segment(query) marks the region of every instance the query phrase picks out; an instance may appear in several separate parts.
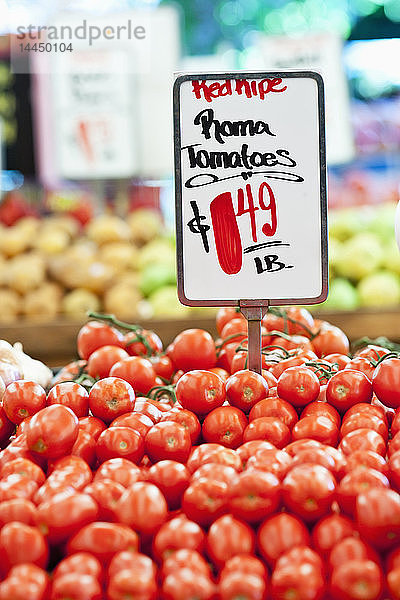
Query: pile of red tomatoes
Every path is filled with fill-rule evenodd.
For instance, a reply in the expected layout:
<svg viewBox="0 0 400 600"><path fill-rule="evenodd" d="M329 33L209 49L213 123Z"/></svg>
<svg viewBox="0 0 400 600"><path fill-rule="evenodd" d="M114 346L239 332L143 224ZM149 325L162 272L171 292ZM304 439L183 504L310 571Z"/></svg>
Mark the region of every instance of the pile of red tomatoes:
<svg viewBox="0 0 400 600"><path fill-rule="evenodd" d="M49 391L32 381L18 380L7 385L0 410L0 600L298 600L400 600L400 358L379 345L368 345L350 358L348 340L342 330L315 319L303 308L269 311L263 321L263 375L247 370L247 324L235 308L221 309L217 317L218 340L200 328L182 331L165 351L156 333L120 323L108 316L86 323L79 332L77 346L80 359L61 369Z"/></svg>

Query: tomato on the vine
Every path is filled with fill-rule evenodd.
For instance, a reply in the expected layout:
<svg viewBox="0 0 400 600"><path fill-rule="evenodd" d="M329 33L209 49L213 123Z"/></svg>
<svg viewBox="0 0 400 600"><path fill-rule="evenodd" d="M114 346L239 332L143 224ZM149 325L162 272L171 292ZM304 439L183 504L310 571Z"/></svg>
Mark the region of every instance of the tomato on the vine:
<svg viewBox="0 0 400 600"><path fill-rule="evenodd" d="M88 416L89 406L89 395L86 389L80 384L73 382L63 382L53 386L48 393L47 398L47 405L57 404L61 404L68 407L75 413L78 418L82 418Z"/></svg>
<svg viewBox="0 0 400 600"><path fill-rule="evenodd" d="M109 376L110 371L113 365L119 361L129 356L128 352L119 346L109 345L105 345L92 352L88 360L86 369L89 375L94 378L99 378L101 379Z"/></svg>
<svg viewBox="0 0 400 600"><path fill-rule="evenodd" d="M80 358L87 360L94 351L102 346L109 345L124 347L124 337L117 329L107 324L96 321L89 321L79 331L77 339L77 348Z"/></svg>
<svg viewBox="0 0 400 600"><path fill-rule="evenodd" d="M125 380L115 376L111 376L100 380L93 385L89 394L89 406L92 414L107 423L109 423L119 416L133 410L135 403L135 394L131 385Z"/></svg>
<svg viewBox="0 0 400 600"><path fill-rule="evenodd" d="M204 420L202 427L202 434L205 441L212 443L218 443L229 448L235 449L243 442L243 435L248 423L246 416L240 409L233 406L221 406L211 411Z"/></svg>
<svg viewBox="0 0 400 600"><path fill-rule="evenodd" d="M192 411L199 416L204 416L212 410L222 405L225 399L225 386L223 381L217 374L204 370L194 370L186 373L177 381L175 393L178 401L182 407Z"/></svg>
<svg viewBox="0 0 400 600"><path fill-rule="evenodd" d="M18 380L11 383L7 386L2 399L2 405L7 418L15 424L21 423L24 419L37 413L46 406L46 392L39 384L28 380Z"/></svg>

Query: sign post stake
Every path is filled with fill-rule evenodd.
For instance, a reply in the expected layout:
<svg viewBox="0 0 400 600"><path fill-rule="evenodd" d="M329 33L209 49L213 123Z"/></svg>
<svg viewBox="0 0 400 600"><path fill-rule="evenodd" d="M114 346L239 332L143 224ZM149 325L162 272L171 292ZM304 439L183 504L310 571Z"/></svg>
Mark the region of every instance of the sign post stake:
<svg viewBox="0 0 400 600"><path fill-rule="evenodd" d="M260 374L262 373L262 356L261 352L262 348L261 321L267 310L268 306L254 305L254 301L239 300L239 304L241 312L248 322L248 363L247 368Z"/></svg>

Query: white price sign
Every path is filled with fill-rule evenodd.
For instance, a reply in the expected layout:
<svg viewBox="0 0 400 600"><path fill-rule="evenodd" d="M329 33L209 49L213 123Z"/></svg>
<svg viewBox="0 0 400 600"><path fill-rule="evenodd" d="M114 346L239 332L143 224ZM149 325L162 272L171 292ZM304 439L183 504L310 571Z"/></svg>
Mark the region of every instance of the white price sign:
<svg viewBox="0 0 400 600"><path fill-rule="evenodd" d="M323 82L318 73L294 71L282 73L240 73L201 75L182 75L176 79L174 89L176 201L176 213L178 264L178 293L181 303L191 305L235 305L242 299L252 300L258 305L311 304L326 300L328 286L324 115Z"/></svg>

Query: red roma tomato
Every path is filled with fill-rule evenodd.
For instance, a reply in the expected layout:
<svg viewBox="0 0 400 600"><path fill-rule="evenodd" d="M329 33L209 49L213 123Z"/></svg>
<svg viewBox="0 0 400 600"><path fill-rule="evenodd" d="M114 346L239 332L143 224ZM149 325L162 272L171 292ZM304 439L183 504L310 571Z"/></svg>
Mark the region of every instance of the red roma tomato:
<svg viewBox="0 0 400 600"><path fill-rule="evenodd" d="M192 474L200 466L208 463L221 464L232 467L237 471L241 471L241 463L240 458L234 450L226 448L220 444L210 443L205 443L194 448L187 462L187 467Z"/></svg>
<svg viewBox="0 0 400 600"><path fill-rule="evenodd" d="M221 580L231 573L249 574L256 575L266 581L268 576L266 568L261 560L252 555L240 554L242 555L235 556L227 560L220 574L220 578Z"/></svg>
<svg viewBox="0 0 400 600"><path fill-rule="evenodd" d="M371 450L383 456L386 456L386 445L384 440L380 434L370 429L361 428L351 432L344 436L339 445L339 449L346 455L349 455L358 450Z"/></svg>
<svg viewBox="0 0 400 600"><path fill-rule="evenodd" d="M14 474L20 475L25 477L36 482L40 486L44 483L45 479L45 475L42 469L38 465L34 463L30 460L26 458L17 458L7 463L1 470L1 479L5 478L9 475Z"/></svg>
<svg viewBox="0 0 400 600"><path fill-rule="evenodd" d="M364 492L371 488L380 487L390 488L389 479L379 471L369 468L357 467L349 473L345 475L338 486L336 499L342 511L352 516L355 514L356 500L359 493Z"/></svg>
<svg viewBox="0 0 400 600"><path fill-rule="evenodd" d="M175 571L166 576L162 585L163 600L186 600L189 598L196 598L196 600L213 600L215 597L216 587L209 577L197 572L194 572L186 567L178 571Z"/></svg>
<svg viewBox="0 0 400 600"><path fill-rule="evenodd" d="M310 537L307 529L302 521L293 515L286 513L280 513L267 519L260 527L258 531L258 547L261 554L269 565L274 565L277 559L286 551L296 546L305 545L310 546Z"/></svg>
<svg viewBox="0 0 400 600"><path fill-rule="evenodd" d="M8 444L9 438L14 432L15 428L15 424L9 420L4 410L3 406L0 406L0 446L1 448ZM18 436L18 431L17 434Z"/></svg>
<svg viewBox="0 0 400 600"><path fill-rule="evenodd" d="M342 330L337 327L330 325L323 321L317 336L313 338L312 343L314 350L318 357L322 357L326 355L334 353L345 354L349 354L349 340Z"/></svg>
<svg viewBox="0 0 400 600"><path fill-rule="evenodd" d="M153 331L142 329L139 334L133 331L125 334L124 339L126 351L132 356L147 356L149 353L154 354L162 352L163 348L162 342L158 335ZM141 341L140 337L144 338L150 348L150 352L146 345Z"/></svg>
<svg viewBox="0 0 400 600"><path fill-rule="evenodd" d="M59 493L48 500L43 502L38 506L36 522L38 528L47 538L50 543L55 544L66 541L70 537L76 533L81 527L96 520L98 516L98 507L96 502L91 496L81 493Z"/></svg>
<svg viewBox="0 0 400 600"><path fill-rule="evenodd" d="M328 454L324 449L320 448L306 448L297 453L293 458L291 465L291 468L301 464L318 464L325 467L334 474L336 465L333 457Z"/></svg>
<svg viewBox="0 0 400 600"><path fill-rule="evenodd" d="M79 428L92 436L96 442L101 432L105 430L106 426L104 422L97 418L92 416L87 416L89 417L84 417L79 419Z"/></svg>
<svg viewBox="0 0 400 600"><path fill-rule="evenodd" d="M119 522L128 525L139 532L145 534L151 534L155 532L166 519L168 511L166 501L159 488L152 484L147 482L137 482L125 490L115 507L115 513Z"/></svg>
<svg viewBox="0 0 400 600"><path fill-rule="evenodd" d="M45 569L48 561L48 547L45 539L39 529L19 522L11 522L3 526L0 532L0 570L6 574L12 566L24 563L32 563L44 569Z"/></svg>
<svg viewBox="0 0 400 600"><path fill-rule="evenodd" d="M206 463L198 468L191 477L191 482L200 479L206 479L220 481L230 486L236 481L238 474L236 470L232 467L221 464Z"/></svg>
<svg viewBox="0 0 400 600"><path fill-rule="evenodd" d="M391 595L390 597L394 600L398 600L400 597L400 568L396 568L387 572L387 586Z"/></svg>
<svg viewBox="0 0 400 600"><path fill-rule="evenodd" d="M86 370L91 377L101 379L109 376L110 370L115 363L129 357L128 352L119 346L105 345L92 352L88 360Z"/></svg>
<svg viewBox="0 0 400 600"><path fill-rule="evenodd" d="M289 428L282 422L273 417L261 417L251 421L244 431L243 437L243 441L246 442L253 440L265 440L271 443L278 448L282 448L290 442L291 438L291 434Z"/></svg>
<svg viewBox="0 0 400 600"><path fill-rule="evenodd" d="M269 369L270 372L278 379L285 370L298 366L305 366L303 365L311 359L309 357L301 356L295 356L285 359L280 360L276 365L274 362L268 366L267 360L267 356L263 355L265 358L265 364Z"/></svg>
<svg viewBox="0 0 400 600"><path fill-rule="evenodd" d="M230 373L224 369L220 367L214 367L208 370L218 375L222 380L226 382L229 377L230 377Z"/></svg>
<svg viewBox="0 0 400 600"><path fill-rule="evenodd" d="M48 500L50 496L52 496L61 491L69 491L73 494L73 490L81 491L92 479L92 473L88 465L82 458L74 456L67 456L60 459L54 464L48 466L48 478L38 491L35 497L35 502L38 504L44 500Z"/></svg>
<svg viewBox="0 0 400 600"><path fill-rule="evenodd" d="M220 579L218 590L220 600L233 600L236 598L246 598L246 600L255 600L265 598L267 586L265 579L256 574L239 572L229 572Z"/></svg>
<svg viewBox="0 0 400 600"><path fill-rule="evenodd" d="M115 516L114 509L118 500L119 500L125 490L125 489L121 484L109 479L103 479L91 483L83 489L83 493L92 497L97 503L99 511L98 520L109 521L115 521Z"/></svg>
<svg viewBox="0 0 400 600"><path fill-rule="evenodd" d="M370 429L375 431L381 435L386 443L388 438L388 428L386 423L380 418L373 415L369 415L366 413L358 413L360 414L355 414L348 417L344 420L340 432L341 436L343 437L352 431L362 428Z"/></svg>
<svg viewBox="0 0 400 600"><path fill-rule="evenodd" d="M285 451L287 453L291 456L295 456L298 453L307 448L325 448L325 446L320 442L316 440L308 439L295 440L297 441L292 442L286 446Z"/></svg>
<svg viewBox="0 0 400 600"><path fill-rule="evenodd" d="M135 356L131 356L121 360L114 364L110 371L110 376L122 379L130 384L137 394L147 394L151 388L157 385L157 376L151 362L147 359Z"/></svg>
<svg viewBox="0 0 400 600"><path fill-rule="evenodd" d="M229 497L229 489L227 484L221 481L206 479L192 480L190 485L186 490L183 496L182 503L182 509L188 518L196 522L202 526L209 526L213 521L227 512L228 501Z"/></svg>
<svg viewBox="0 0 400 600"><path fill-rule="evenodd" d="M107 591L107 596L108 600L123 600L126 598L138 598L146 600L156 600L157 596L157 584L154 576L147 572L142 572L135 568L127 568L118 572L110 579Z"/></svg>
<svg viewBox="0 0 400 600"><path fill-rule="evenodd" d="M255 547L255 535L251 528L244 522L235 518L231 515L224 515L213 522L208 532L207 539L207 552L216 567L221 567L229 559L236 555L254 553Z"/></svg>
<svg viewBox="0 0 400 600"><path fill-rule="evenodd" d="M353 416L361 413L369 415L378 417L386 423L387 423L387 417L384 409L376 405L369 404L361 402L363 403L358 403L354 405L348 410L346 412L343 417L343 423L349 418Z"/></svg>
<svg viewBox="0 0 400 600"><path fill-rule="evenodd" d="M154 562L147 556L141 553L129 551L123 551L115 554L109 565L108 572L108 578L111 579L118 573L123 570L127 569L140 572L145 573L153 577L157 576L157 568Z"/></svg>
<svg viewBox="0 0 400 600"><path fill-rule="evenodd" d="M126 381L118 377L111 376L100 380L94 384L89 393L89 406L92 414L107 423L109 423L119 416L133 410L135 402L135 394L131 385Z"/></svg>
<svg viewBox="0 0 400 600"><path fill-rule="evenodd" d="M246 468L247 462L249 458L255 454L257 450L262 449L271 450L276 449L274 445L264 440L252 440L241 445L236 451L240 458L242 465L243 470Z"/></svg>
<svg viewBox="0 0 400 600"><path fill-rule="evenodd" d="M26 418L35 414L46 406L46 392L40 385L32 381L24 380L19 380L13 382L8 385L4 393L2 401L4 410L8 419L14 423L19 424Z"/></svg>
<svg viewBox="0 0 400 600"><path fill-rule="evenodd" d="M201 431L201 426L199 420L195 414L195 413L189 410L178 408L173 408L161 418L161 422L164 421L173 421L178 423L183 426L188 430L191 440L192 446L198 441Z"/></svg>
<svg viewBox="0 0 400 600"><path fill-rule="evenodd" d="M385 476L389 476L389 467L384 457L370 450L358 450L347 456L347 459L345 467L345 472L348 473L352 472L356 468L372 469L382 472Z"/></svg>
<svg viewBox="0 0 400 600"><path fill-rule="evenodd" d="M57 404L44 408L33 416L27 427L26 436L28 448L46 458L56 459L70 452L77 438L79 430L79 425L78 418L72 410L62 405Z"/></svg>
<svg viewBox="0 0 400 600"><path fill-rule="evenodd" d="M144 453L144 441L140 433L128 427L110 427L102 432L97 440L96 451L97 458L100 463L113 458L125 458L137 464L142 460Z"/></svg>
<svg viewBox="0 0 400 600"><path fill-rule="evenodd" d="M66 381L70 381L77 377L84 369L86 365L86 360L76 360L78 361L73 361L69 363L60 370L54 378L52 382L54 385Z"/></svg>
<svg viewBox="0 0 400 600"><path fill-rule="evenodd" d="M12 474L1 480L0 481L0 502L14 498L24 498L29 500L33 498L38 489L38 484L34 481L27 478L27 477L16 474Z"/></svg>
<svg viewBox="0 0 400 600"><path fill-rule="evenodd" d="M165 497L170 510L175 510L179 508L183 494L189 484L191 475L186 466L179 462L168 460L163 460L150 467L147 473L147 480L157 486Z"/></svg>
<svg viewBox="0 0 400 600"><path fill-rule="evenodd" d="M278 396L282 398L291 404L296 407L302 407L317 399L320 391L320 384L318 378L314 372L305 367L298 366L286 369L279 377L277 385L277 390Z"/></svg>
<svg viewBox="0 0 400 600"><path fill-rule="evenodd" d="M357 537L353 534L352 536L346 537L336 543L330 552L328 565L330 570L331 571L353 560L370 560L379 563L379 557L373 548L368 544L357 536Z"/></svg>
<svg viewBox="0 0 400 600"><path fill-rule="evenodd" d="M222 405L225 399L225 385L222 379L214 373L202 370L196 370L188 372L180 378L176 385L176 398L183 408L193 411L197 416L204 416L212 410Z"/></svg>
<svg viewBox="0 0 400 600"><path fill-rule="evenodd" d="M361 350L356 353L356 356L364 357L369 359L376 360L389 353L389 350L380 346L376 345L367 345Z"/></svg>
<svg viewBox="0 0 400 600"><path fill-rule="evenodd" d="M360 591L362 594L362 598L368 600L379 600L383 590L383 574L380 567L372 561L368 560L351 560L334 570L331 577L330 592L333 598L339 598L342 600L353 600L360 597Z"/></svg>
<svg viewBox="0 0 400 600"><path fill-rule="evenodd" d="M223 346L219 348L218 353L217 364L217 368L222 368L229 373L233 372L231 368L233 359L236 354L236 350L238 347L238 343L234 342L226 343L224 342Z"/></svg>
<svg viewBox="0 0 400 600"><path fill-rule="evenodd" d="M211 411L206 417L203 423L202 430L203 439L207 442L211 442L218 443L226 447L235 449L243 442L243 434L247 425L247 419L244 413L238 408L231 406L222 406Z"/></svg>
<svg viewBox="0 0 400 600"><path fill-rule="evenodd" d="M253 470L260 471L258 470L269 472L276 476L279 480L283 480L291 466L292 462L290 455L283 451L276 449L270 450L260 449L256 451L255 455L248 459L246 468L248 471Z"/></svg>
<svg viewBox="0 0 400 600"><path fill-rule="evenodd" d="M35 525L36 507L31 501L24 498L15 498L1 502L0 503L0 528L4 526L7 523L14 521L20 522L29 525Z"/></svg>
<svg viewBox="0 0 400 600"><path fill-rule="evenodd" d="M92 575L72 572L56 578L53 583L52 588L51 600L63 600L66 598L73 600L102 600L103 596L101 586L97 578Z"/></svg>
<svg viewBox="0 0 400 600"><path fill-rule="evenodd" d="M96 441L87 433L81 429L79 429L78 436L71 451L71 455L81 457L92 469L95 465L96 459Z"/></svg>
<svg viewBox="0 0 400 600"><path fill-rule="evenodd" d="M132 412L128 412L118 417L111 422L110 427L128 427L138 432L144 439L149 429L153 426L153 421L148 417L139 413Z"/></svg>
<svg viewBox="0 0 400 600"><path fill-rule="evenodd" d="M313 550L307 546L297 546L284 552L278 559L275 566L275 570L279 570L284 569L292 565L297 566L304 564L308 564L319 570L321 573L325 569L321 557Z"/></svg>
<svg viewBox="0 0 400 600"><path fill-rule="evenodd" d="M372 385L369 379L362 373L358 371L344 370L333 375L328 384L326 391L326 397L328 402L332 405L342 414L355 404L361 402L369 403L372 398Z"/></svg>
<svg viewBox="0 0 400 600"><path fill-rule="evenodd" d="M230 487L230 494L229 507L232 514L236 517L250 523L258 523L277 510L281 499L281 485L279 479L271 473L253 470L249 470L239 474Z"/></svg>
<svg viewBox="0 0 400 600"><path fill-rule="evenodd" d="M338 369L339 370L341 370L345 368L351 361L350 357L344 354L338 353L333 353L328 355L324 356L324 360L333 364L337 363Z"/></svg>
<svg viewBox="0 0 400 600"><path fill-rule="evenodd" d="M32 564L22 564L14 567L10 570L7 577L0 585L0 596L1 600L25 600L29 597L29 600L45 600L49 599L50 581L48 574L42 569Z"/></svg>
<svg viewBox="0 0 400 600"><path fill-rule="evenodd" d="M115 553L125 550L131 550L135 552L138 550L138 535L129 527L122 524L103 522L98 521L85 526L72 537L68 543L67 550L69 555L79 552L87 552L93 555L99 560L102 565L108 565Z"/></svg>
<svg viewBox="0 0 400 600"><path fill-rule="evenodd" d="M102 346L109 345L124 347L124 339L122 334L116 329L106 324L95 321L90 321L83 326L80 330L77 337L77 348L79 356L86 361L94 351Z"/></svg>
<svg viewBox="0 0 400 600"><path fill-rule="evenodd" d="M223 307L218 310L216 317L216 326L218 334L221 335L222 330L226 323L235 318L239 318L245 321L245 319L241 313L240 313L236 307Z"/></svg>
<svg viewBox="0 0 400 600"><path fill-rule="evenodd" d="M185 371L200 369L206 370L215 366L217 361L214 341L209 333L201 329L188 329L181 332L174 340L171 345L171 348L168 354L177 369Z"/></svg>
<svg viewBox="0 0 400 600"><path fill-rule="evenodd" d="M221 332L220 336L223 340L227 339L235 341L239 344L241 340L247 338L248 330L247 321L241 317L237 317L230 320L225 325Z"/></svg>
<svg viewBox="0 0 400 600"><path fill-rule="evenodd" d="M390 456L389 462L388 467L389 465L389 475L392 486L398 491L400 490L400 451L397 451Z"/></svg>
<svg viewBox="0 0 400 600"><path fill-rule="evenodd" d="M371 488L367 492L363 492L357 497L356 508L356 512L357 522L360 533L375 547L381 549L389 549L398 545L400 537L400 496L395 491L383 488Z"/></svg>
<svg viewBox="0 0 400 600"><path fill-rule="evenodd" d="M146 416L152 420L153 424L159 422L166 413L160 410L154 403L150 402L150 399L142 397L137 397L134 408L134 412L140 414Z"/></svg>
<svg viewBox="0 0 400 600"><path fill-rule="evenodd" d="M388 453L389 457L396 453L400 450L400 435L397 433L389 442L388 449Z"/></svg>
<svg viewBox="0 0 400 600"><path fill-rule="evenodd" d="M285 506L303 519L308 522L313 522L329 512L332 503L335 498L336 481L331 472L323 466L319 465L304 464L292 468L286 476L282 484L282 495Z"/></svg>
<svg viewBox="0 0 400 600"><path fill-rule="evenodd" d="M206 538L204 532L198 524L188 519L184 515L180 515L163 524L154 537L152 549L153 557L159 561L163 561L174 552L183 548L202 552L204 548Z"/></svg>
<svg viewBox="0 0 400 600"><path fill-rule="evenodd" d="M175 572L180 571L184 568L188 568L194 573L198 573L210 578L211 576L211 571L210 566L203 557L196 551L188 549L180 549L173 553L164 560L160 573L160 577L162 580L170 574Z"/></svg>
<svg viewBox="0 0 400 600"><path fill-rule="evenodd" d="M247 370L242 370L235 373L228 378L225 385L227 398L230 404L242 410L247 414L256 403L268 396L268 385L264 377L253 371Z"/></svg>
<svg viewBox="0 0 400 600"><path fill-rule="evenodd" d="M371 363L369 359L364 357L356 356L345 366L345 369L349 369L359 371L363 373L367 376L371 382L375 368L374 364Z"/></svg>
<svg viewBox="0 0 400 600"><path fill-rule="evenodd" d="M301 563L296 565L286 566L285 568L277 569L272 573L270 592L271 590L271 598L282 599L290 597L290 594L295 594L295 598L299 600L322 600L325 596L325 583L321 570L308 563Z"/></svg>
<svg viewBox="0 0 400 600"><path fill-rule="evenodd" d="M270 397L259 401L251 410L249 416L249 422L261 417L273 417L283 423L291 430L297 421L298 417L296 412L292 405L285 401L277 397Z"/></svg>
<svg viewBox="0 0 400 600"><path fill-rule="evenodd" d="M90 553L84 552L79 552L65 558L59 562L53 574L53 580L72 572L74 573L90 575L94 577L98 580L101 580L103 576L103 569L98 559Z"/></svg>
<svg viewBox="0 0 400 600"><path fill-rule="evenodd" d="M158 356L153 356L149 357L149 359L157 376L169 381L172 377L174 372L174 367L171 360L168 356L156 355Z"/></svg>
<svg viewBox="0 0 400 600"><path fill-rule="evenodd" d="M191 440L189 432L184 426L172 421L164 421L153 425L149 430L145 439L145 451L148 457L154 462L168 459L177 461L182 463L186 462L189 456L191 448Z"/></svg>
<svg viewBox="0 0 400 600"><path fill-rule="evenodd" d="M85 417L88 415L89 405L88 397L89 397L87 390L82 386L73 382L65 382L54 385L50 390L47 396L47 405L60 404L68 407L75 413L78 418Z"/></svg>
<svg viewBox="0 0 400 600"><path fill-rule="evenodd" d="M321 416L329 418L335 423L336 427L340 428L341 422L341 418L337 410L332 406L326 402L316 401L306 406L303 410L301 414L301 418L309 416Z"/></svg>
<svg viewBox="0 0 400 600"><path fill-rule="evenodd" d="M312 533L312 545L323 558L327 558L334 546L343 539L357 534L354 522L344 515L334 514L323 517L314 527Z"/></svg>
<svg viewBox="0 0 400 600"><path fill-rule="evenodd" d="M95 475L94 480L96 482L105 479L110 479L126 487L130 486L137 482L141 477L141 470L129 460L122 458L115 458L106 461L100 466Z"/></svg>
<svg viewBox="0 0 400 600"><path fill-rule="evenodd" d="M400 358L389 358L383 360L375 369L372 380L373 391L381 402L386 406L393 408L398 408L400 405L400 394L399 390L400 386Z"/></svg>
<svg viewBox="0 0 400 600"><path fill-rule="evenodd" d="M306 439L314 439L322 443L334 446L337 446L339 435L339 430L333 421L329 418L324 416L310 415L300 419L293 428L292 435L293 440Z"/></svg>

